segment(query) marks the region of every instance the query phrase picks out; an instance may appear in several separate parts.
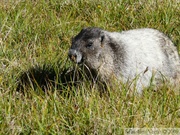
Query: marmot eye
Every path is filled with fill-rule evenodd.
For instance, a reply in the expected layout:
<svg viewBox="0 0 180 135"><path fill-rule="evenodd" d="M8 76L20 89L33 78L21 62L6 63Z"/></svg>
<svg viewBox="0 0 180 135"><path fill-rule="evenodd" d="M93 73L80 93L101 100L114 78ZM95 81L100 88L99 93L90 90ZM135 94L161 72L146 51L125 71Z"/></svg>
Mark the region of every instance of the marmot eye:
<svg viewBox="0 0 180 135"><path fill-rule="evenodd" d="M93 44L92 42L91 42L87 44L86 47L87 48L91 48Z"/></svg>

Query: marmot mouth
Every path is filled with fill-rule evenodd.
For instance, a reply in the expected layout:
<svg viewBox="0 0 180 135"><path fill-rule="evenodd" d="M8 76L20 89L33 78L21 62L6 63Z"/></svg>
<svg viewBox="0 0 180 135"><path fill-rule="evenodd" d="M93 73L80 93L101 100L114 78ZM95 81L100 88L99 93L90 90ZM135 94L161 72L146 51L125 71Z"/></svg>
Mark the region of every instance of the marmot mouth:
<svg viewBox="0 0 180 135"><path fill-rule="evenodd" d="M78 64L82 63L83 62L83 58L82 54L78 51L74 49L70 49L68 55L71 60L72 61Z"/></svg>
<svg viewBox="0 0 180 135"><path fill-rule="evenodd" d="M84 58L83 56L80 61L76 63L79 65L84 65L86 60L85 56Z"/></svg>

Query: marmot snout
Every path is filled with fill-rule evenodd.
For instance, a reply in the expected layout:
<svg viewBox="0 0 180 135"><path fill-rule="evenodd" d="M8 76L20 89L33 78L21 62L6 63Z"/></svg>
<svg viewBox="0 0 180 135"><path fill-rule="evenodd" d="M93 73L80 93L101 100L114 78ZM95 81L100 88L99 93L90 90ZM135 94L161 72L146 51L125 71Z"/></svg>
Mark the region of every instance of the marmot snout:
<svg viewBox="0 0 180 135"><path fill-rule="evenodd" d="M77 64L82 63L82 54L74 49L70 49L69 51L69 55L68 53L70 59L74 62L79 63Z"/></svg>

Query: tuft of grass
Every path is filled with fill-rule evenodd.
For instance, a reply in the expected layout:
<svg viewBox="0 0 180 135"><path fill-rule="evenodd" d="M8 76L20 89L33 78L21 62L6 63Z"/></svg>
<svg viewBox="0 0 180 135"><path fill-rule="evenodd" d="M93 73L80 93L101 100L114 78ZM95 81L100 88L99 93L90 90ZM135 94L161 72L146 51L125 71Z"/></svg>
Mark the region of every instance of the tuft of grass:
<svg viewBox="0 0 180 135"><path fill-rule="evenodd" d="M12 1L0 1L0 134L124 134L124 128L180 128L180 85L176 93L175 90L167 81L158 88L157 92L152 91L151 87L144 90L143 95L131 95L127 93L128 88L125 83L120 89L117 84L112 82L116 87L107 87L106 93L101 93L103 87L95 87L93 83L86 79L77 85L72 85L72 80L69 80L70 84L64 85L67 69L73 67L72 63L67 59L67 53L71 43L71 38L79 32L83 27L96 26L111 31L118 31L146 27L156 28L163 32L170 37L177 47L180 53L180 16L180 10L179 1L175 0L155 0L117 0L104 1L102 0L97 1L89 0L86 1L80 0L75 1L71 0L55 0L45 1L47 0L35 1L14 0ZM17 92L17 88L19 84L19 80L24 81L31 85L28 86L22 82L24 93ZM43 85L47 86L47 91L43 92Z"/></svg>

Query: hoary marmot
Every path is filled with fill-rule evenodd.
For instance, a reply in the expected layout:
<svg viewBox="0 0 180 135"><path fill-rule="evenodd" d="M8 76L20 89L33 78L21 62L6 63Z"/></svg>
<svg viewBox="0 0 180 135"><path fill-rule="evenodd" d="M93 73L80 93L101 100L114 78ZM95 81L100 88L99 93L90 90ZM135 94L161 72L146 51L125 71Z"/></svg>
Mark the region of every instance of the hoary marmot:
<svg viewBox="0 0 180 135"><path fill-rule="evenodd" d="M105 81L110 81L112 76L126 83L128 80L132 80L137 77L136 85L138 92L142 92L142 89L150 84L150 81L153 75L156 80L161 80L162 76L171 80L177 80L179 76L180 70L180 58L177 49L169 38L159 31L154 29L148 28L137 29L119 32L109 32L99 28L95 27L89 27L81 30L79 34L72 39L72 45L69 51L69 56L71 60L79 64L83 64L87 66L90 70L94 71Z"/></svg>

